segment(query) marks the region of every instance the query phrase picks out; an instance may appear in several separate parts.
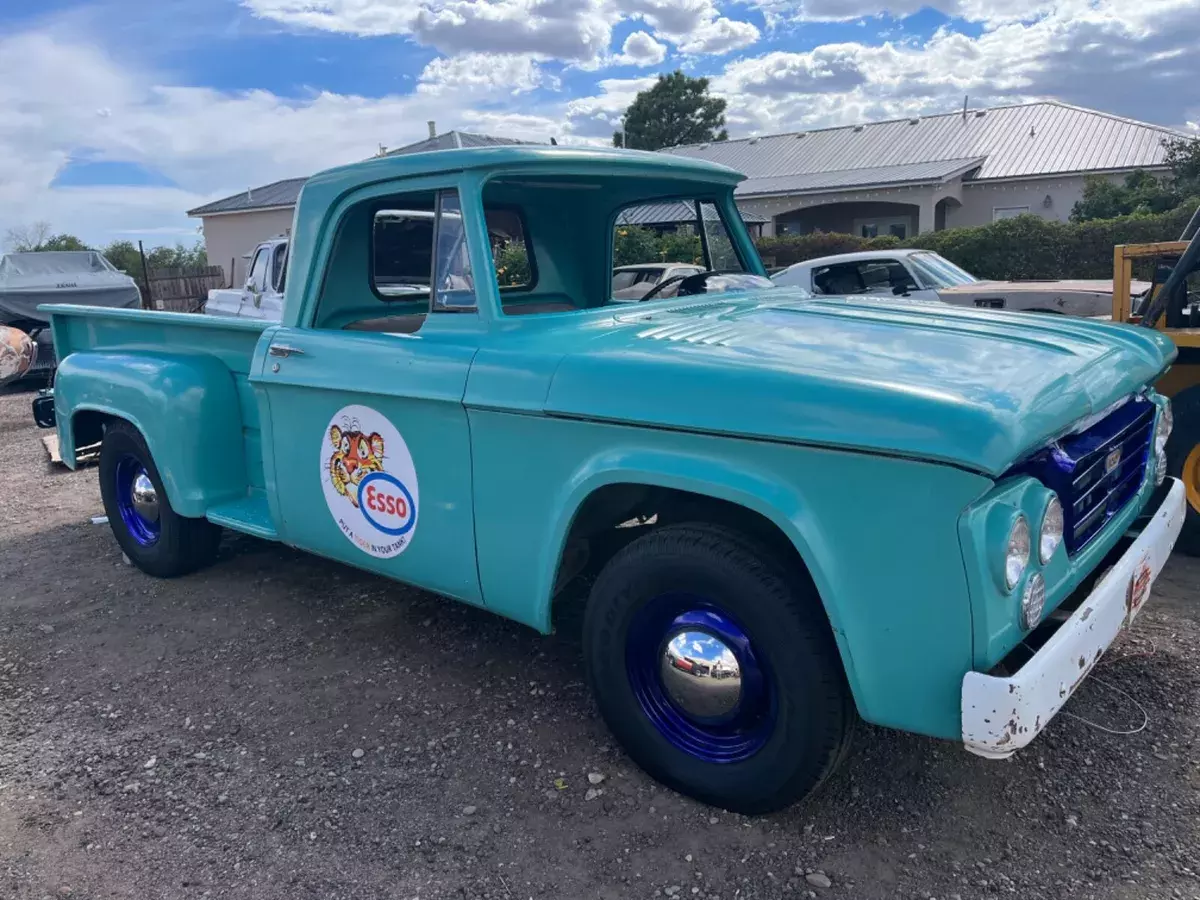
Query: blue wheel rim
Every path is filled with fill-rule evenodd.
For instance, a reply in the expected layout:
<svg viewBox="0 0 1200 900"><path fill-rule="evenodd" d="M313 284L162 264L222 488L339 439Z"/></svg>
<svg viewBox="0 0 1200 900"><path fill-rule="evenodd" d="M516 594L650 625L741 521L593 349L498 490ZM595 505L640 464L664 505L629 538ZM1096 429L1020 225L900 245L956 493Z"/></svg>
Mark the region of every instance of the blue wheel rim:
<svg viewBox="0 0 1200 900"><path fill-rule="evenodd" d="M670 594L655 598L639 611L629 629L626 645L626 668L630 686L645 716L672 746L706 762L725 764L743 761L758 753L772 736L777 716L777 702L768 672L743 628L729 615L708 599L685 594ZM671 697L662 680L660 664L670 639L684 631L710 634L731 650L741 671L741 694L735 708L722 716L702 717L683 709Z"/></svg>
<svg viewBox="0 0 1200 900"><path fill-rule="evenodd" d="M132 456L124 456L117 463L114 474L116 500L119 513L128 534L141 546L151 546L157 542L161 531L159 518L150 519L142 515L134 504L134 485L140 476L148 478L148 473L140 461Z"/></svg>

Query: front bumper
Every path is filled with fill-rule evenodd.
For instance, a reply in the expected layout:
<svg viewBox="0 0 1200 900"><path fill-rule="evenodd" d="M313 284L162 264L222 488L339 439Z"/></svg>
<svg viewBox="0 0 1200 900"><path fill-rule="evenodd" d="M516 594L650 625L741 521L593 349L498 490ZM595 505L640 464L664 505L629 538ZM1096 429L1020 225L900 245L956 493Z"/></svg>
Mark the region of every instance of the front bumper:
<svg viewBox="0 0 1200 900"><path fill-rule="evenodd" d="M1121 630L1131 622L1143 606L1152 583L1165 564L1180 533L1186 513L1185 488L1180 481L1170 478L1163 498L1139 534L1056 631L1015 673L1005 678L972 671L964 676L961 689L962 739L968 751L989 758L1005 758L1030 743L1068 700Z"/></svg>

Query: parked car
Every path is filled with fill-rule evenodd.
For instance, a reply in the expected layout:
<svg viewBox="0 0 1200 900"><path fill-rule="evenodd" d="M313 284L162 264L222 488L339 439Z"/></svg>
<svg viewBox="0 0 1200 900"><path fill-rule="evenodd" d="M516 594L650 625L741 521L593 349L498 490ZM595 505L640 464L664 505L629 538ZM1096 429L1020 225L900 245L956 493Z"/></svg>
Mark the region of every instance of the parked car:
<svg viewBox="0 0 1200 900"><path fill-rule="evenodd" d="M25 374L32 376L52 373L57 363L47 315L38 309L40 304L55 302L81 304L111 308L134 308L141 304L141 293L132 278L118 270L98 251L38 251L10 253L0 256L0 324L23 331L36 343L37 351Z"/></svg>
<svg viewBox="0 0 1200 900"><path fill-rule="evenodd" d="M210 316L64 306L49 310L62 359L53 401L63 461L74 467L76 448L100 440L99 487L116 541L136 567L157 577L181 576L214 562L223 527L277 541L473 604L549 633L574 590L589 588L583 623L584 668L602 716L631 757L662 782L707 802L746 813L777 809L812 791L841 760L855 719L957 741L981 757L1005 758L1038 736L1145 602L1184 521L1184 487L1164 470L1170 405L1151 388L1176 353L1160 332L1059 317L1050 320L865 297L829 299L770 285L733 199L740 174L697 159L631 151L509 146L379 158L319 174L307 182L297 207L281 324ZM608 243L598 238L624 209L664 196L695 198L706 270L682 281L678 297L612 303ZM520 221L527 260L518 283L499 284L487 233L497 217ZM669 662L669 648L697 647L732 673L715 689ZM432 234L375 228L380 211L433 211ZM411 290L398 296L380 291L379 276Z"/></svg>
<svg viewBox="0 0 1200 900"><path fill-rule="evenodd" d="M664 297L674 296L675 291L672 284L665 283L679 281L686 277L700 273L702 268L695 265L672 263L646 263L619 267L613 270L612 289L612 300L617 301L641 301L656 285L665 284L659 293Z"/></svg>
<svg viewBox="0 0 1200 900"><path fill-rule="evenodd" d="M801 287L817 295L890 294L917 299L984 308L1047 312L1088 317L1111 315L1113 286L1111 280L1029 280L1011 281L981 280L932 251L916 249L896 249L835 255L797 263L772 275L772 280L780 285ZM1149 283L1139 282L1134 285L1134 293L1148 289Z"/></svg>

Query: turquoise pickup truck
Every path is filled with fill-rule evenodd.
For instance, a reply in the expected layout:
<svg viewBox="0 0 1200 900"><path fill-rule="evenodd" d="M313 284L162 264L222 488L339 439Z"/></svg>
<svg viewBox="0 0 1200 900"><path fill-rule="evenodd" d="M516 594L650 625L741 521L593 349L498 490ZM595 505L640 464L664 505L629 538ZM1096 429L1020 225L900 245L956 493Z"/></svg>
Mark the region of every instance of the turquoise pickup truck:
<svg viewBox="0 0 1200 900"><path fill-rule="evenodd" d="M76 448L102 441L98 478L117 543L146 574L178 577L213 562L222 528L280 542L463 601L550 633L563 604L588 589L582 636L586 673L602 716L631 757L661 782L720 807L752 813L781 808L815 789L843 757L856 719L960 742L974 754L1000 759L1026 745L1044 728L1144 603L1184 521L1184 489L1163 468L1170 407L1151 387L1175 358L1169 340L1146 328L863 298L816 297L770 284L732 199L738 173L687 158L618 151L504 147L383 158L325 172L305 184L295 216L280 324L193 315L62 306L49 308L61 359L52 408L64 461L73 466ZM686 204L703 269L633 303L612 300L613 247L621 212L654 203Z"/></svg>

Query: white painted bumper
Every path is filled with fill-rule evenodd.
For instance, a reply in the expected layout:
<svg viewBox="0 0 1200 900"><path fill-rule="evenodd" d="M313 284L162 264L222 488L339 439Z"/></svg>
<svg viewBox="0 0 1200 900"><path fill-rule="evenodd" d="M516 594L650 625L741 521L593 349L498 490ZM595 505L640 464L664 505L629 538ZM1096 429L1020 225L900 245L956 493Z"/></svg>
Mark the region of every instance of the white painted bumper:
<svg viewBox="0 0 1200 900"><path fill-rule="evenodd" d="M1166 498L1142 532L1058 631L1012 677L997 677L972 671L964 676L961 693L963 742L970 752L989 758L1005 758L1030 743L1065 703L1119 633L1143 607L1151 584L1164 566L1179 535L1186 513L1185 489L1181 482L1174 479ZM1133 580L1140 575L1140 603L1131 604Z"/></svg>

